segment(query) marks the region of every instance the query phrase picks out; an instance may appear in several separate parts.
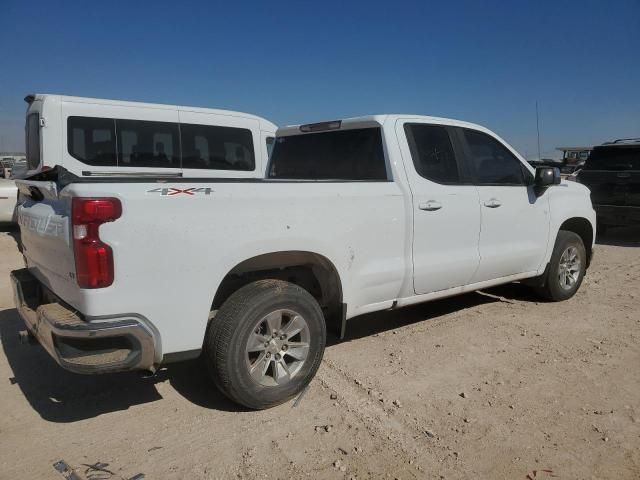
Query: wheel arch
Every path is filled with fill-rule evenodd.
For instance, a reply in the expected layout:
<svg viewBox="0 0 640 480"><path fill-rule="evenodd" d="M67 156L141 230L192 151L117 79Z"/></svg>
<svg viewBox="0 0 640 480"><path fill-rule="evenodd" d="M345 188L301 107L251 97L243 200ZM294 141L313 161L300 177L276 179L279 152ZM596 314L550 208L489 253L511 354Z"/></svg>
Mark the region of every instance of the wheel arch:
<svg viewBox="0 0 640 480"><path fill-rule="evenodd" d="M587 255L587 268L591 261L593 253L594 227L586 217L573 217L564 221L560 226L559 231L561 230L570 231L580 236L583 242Z"/></svg>
<svg viewBox="0 0 640 480"><path fill-rule="evenodd" d="M342 314L343 306L343 291L341 277L333 262L323 255L314 252L289 250L272 252L258 255L247 259L237 264L229 270L218 286L211 304L211 311L217 310L231 294L248 283L264 279L278 279L293 283L305 289L318 301L326 318Z"/></svg>

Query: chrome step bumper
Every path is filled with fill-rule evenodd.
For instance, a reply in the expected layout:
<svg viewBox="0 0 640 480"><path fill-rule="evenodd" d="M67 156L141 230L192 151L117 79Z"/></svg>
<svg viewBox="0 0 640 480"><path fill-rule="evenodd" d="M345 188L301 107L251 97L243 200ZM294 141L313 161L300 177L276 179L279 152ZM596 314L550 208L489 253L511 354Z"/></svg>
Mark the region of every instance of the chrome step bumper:
<svg viewBox="0 0 640 480"><path fill-rule="evenodd" d="M156 362L155 355L155 340L153 331L139 319L130 315L87 321L77 312L67 306L50 292L26 269L11 271L11 279L16 307L28 330L62 367L75 373L90 374L132 370L154 370Z"/></svg>

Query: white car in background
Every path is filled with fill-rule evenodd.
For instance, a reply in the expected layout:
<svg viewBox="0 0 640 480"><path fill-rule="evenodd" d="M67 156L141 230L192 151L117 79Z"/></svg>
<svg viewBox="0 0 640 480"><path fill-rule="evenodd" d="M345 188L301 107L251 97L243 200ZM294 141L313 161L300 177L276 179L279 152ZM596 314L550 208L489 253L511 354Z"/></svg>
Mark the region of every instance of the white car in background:
<svg viewBox="0 0 640 480"><path fill-rule="evenodd" d="M9 223L15 221L14 213L17 199L17 188L14 181L2 178L0 178L0 223Z"/></svg>

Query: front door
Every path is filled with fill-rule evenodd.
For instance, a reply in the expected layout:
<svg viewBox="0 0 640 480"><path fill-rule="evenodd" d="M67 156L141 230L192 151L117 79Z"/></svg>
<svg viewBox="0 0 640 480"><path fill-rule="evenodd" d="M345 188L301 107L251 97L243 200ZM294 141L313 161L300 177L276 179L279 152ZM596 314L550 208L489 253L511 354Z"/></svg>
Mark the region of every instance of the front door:
<svg viewBox="0 0 640 480"><path fill-rule="evenodd" d="M516 274L538 270L547 250L550 217L548 196L543 194L539 196L534 192L532 172L501 141L486 133L470 129L460 129L460 133L476 186L479 194L482 225L479 244L480 258L480 265L473 278L472 283L496 279Z"/></svg>
<svg viewBox="0 0 640 480"><path fill-rule="evenodd" d="M477 189L468 183L464 167L460 161L457 145L453 140L453 128L443 125L399 120L396 129L412 194L412 205L414 221L413 246L414 290L416 294L425 294L468 284L479 264L478 242L480 231L480 209Z"/></svg>

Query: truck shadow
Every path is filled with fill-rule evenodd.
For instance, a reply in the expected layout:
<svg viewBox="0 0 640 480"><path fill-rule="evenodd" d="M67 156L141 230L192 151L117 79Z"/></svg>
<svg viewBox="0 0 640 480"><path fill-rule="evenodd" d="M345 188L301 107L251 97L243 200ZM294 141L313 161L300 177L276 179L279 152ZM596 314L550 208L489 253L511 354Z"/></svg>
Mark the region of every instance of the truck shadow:
<svg viewBox="0 0 640 480"><path fill-rule="evenodd" d="M18 226L14 224L0 224L0 233L5 233L15 241L16 247L21 254L22 252L22 246L20 240L20 230Z"/></svg>
<svg viewBox="0 0 640 480"><path fill-rule="evenodd" d="M217 390L208 376L204 363L200 359L165 366L153 377L144 377L137 373L124 373L87 376L70 373L59 367L39 345L25 345L19 342L18 333L24 326L15 309L0 310L0 340L13 375L9 380L11 384L19 388L33 409L45 420L58 423L69 423L127 409L133 406L163 400L156 385L168 381L171 387L187 401L207 409L235 412L246 410L227 399ZM502 298L539 301L523 285L508 285L489 290L485 293L471 293L392 311L378 312L353 318L348 322L345 340L340 341L333 333L329 332L327 348L342 343L420 322L429 321L451 313L498 301Z"/></svg>
<svg viewBox="0 0 640 480"><path fill-rule="evenodd" d="M4 232L17 233L19 234L19 227L17 224L13 223L0 222L0 232Z"/></svg>
<svg viewBox="0 0 640 480"><path fill-rule="evenodd" d="M512 283L493 288L428 302L397 309L371 313L352 318L347 323L345 338L341 342L333 332L329 333L327 341L328 346L347 341L351 341L386 331L392 330L416 323L430 321L451 313L458 312L488 303L513 300L539 302L543 300L536 296L532 289L524 285Z"/></svg>
<svg viewBox="0 0 640 480"><path fill-rule="evenodd" d="M605 234L599 235L597 236L596 243L600 245L618 246L627 247L640 247L640 225L635 226L621 227L609 227Z"/></svg>
<svg viewBox="0 0 640 480"><path fill-rule="evenodd" d="M238 411L239 407L222 396L208 378L205 367L188 361L161 369L158 375L146 378L136 372L88 376L75 374L62 369L46 352L40 345L27 345L20 343L17 333L25 327L14 308L0 311L0 339L13 376L8 380L12 385L19 388L33 409L45 420L58 423L67 423L95 417L104 414L128 409L133 406L157 401L163 399L155 384L167 381L187 400L207 408L229 411Z"/></svg>

